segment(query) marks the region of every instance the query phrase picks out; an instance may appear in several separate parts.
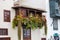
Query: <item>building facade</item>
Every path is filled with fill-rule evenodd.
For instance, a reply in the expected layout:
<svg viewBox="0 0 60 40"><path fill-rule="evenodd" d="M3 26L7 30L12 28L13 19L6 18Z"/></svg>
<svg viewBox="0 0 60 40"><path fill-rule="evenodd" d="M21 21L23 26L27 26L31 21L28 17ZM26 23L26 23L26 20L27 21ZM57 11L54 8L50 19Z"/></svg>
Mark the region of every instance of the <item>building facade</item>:
<svg viewBox="0 0 60 40"><path fill-rule="evenodd" d="M14 17L16 12L14 11L16 10L11 7L17 6L15 5L20 6L27 7L36 9L41 10L47 11L44 13L42 11L42 15L45 15L47 20L47 28L48 26L47 31L47 37L44 32L44 27L41 29L37 28L36 30L30 30L31 31L30 35L32 35L30 37L32 38L26 40L46 40L54 39L54 35L56 32L59 36L60 34L59 35L60 30L60 26L59 28L60 24L59 26L60 22L59 15L58 17L54 17L50 16L53 14L51 14L51 10L53 11L53 9L51 9L51 8L51 4L49 3L51 3L50 0L5 0L0 0L0 19L1 17L0 22L0 32L1 32L0 36L0 40L6 40L4 39L9 40L18 40L18 34L17 36L18 32L17 29L18 31L17 26L14 30L12 27L12 21ZM21 40L24 40L23 35L24 33L22 28L21 33ZM16 1L17 1L17 3L16 5ZM52 5L54 5L53 2ZM28 32L29 33L29 29ZM53 8L54 8L54 7L53 6ZM55 11L54 12L55 14ZM44 39L42 39L42 38L43 38ZM45 38L46 38L47 39L45 39Z"/></svg>

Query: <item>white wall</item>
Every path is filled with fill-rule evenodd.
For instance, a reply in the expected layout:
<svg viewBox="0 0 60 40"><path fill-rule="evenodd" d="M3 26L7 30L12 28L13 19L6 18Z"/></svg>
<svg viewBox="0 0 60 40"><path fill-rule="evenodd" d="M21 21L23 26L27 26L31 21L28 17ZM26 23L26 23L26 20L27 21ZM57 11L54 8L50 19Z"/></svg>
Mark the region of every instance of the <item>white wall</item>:
<svg viewBox="0 0 60 40"><path fill-rule="evenodd" d="M42 29L38 29L40 28L33 30L31 30L31 39L34 40L41 40L41 38L45 38L46 37L44 32L44 28Z"/></svg>
<svg viewBox="0 0 60 40"><path fill-rule="evenodd" d="M11 12L11 19L13 19L14 15L15 15L14 11L11 7L13 6L13 2L15 1L11 0L0 0L0 28L7 28L8 30L8 35L4 36L1 35L0 37L11 37L11 40L18 40L17 32L17 28L15 29L12 28L12 23L10 22L4 22L4 8L6 10L10 10ZM12 21L13 20L11 20L11 21Z"/></svg>
<svg viewBox="0 0 60 40"><path fill-rule="evenodd" d="M39 9L45 10L46 6L45 3L46 5L46 1L44 0L20 0L20 5L23 6L34 8Z"/></svg>

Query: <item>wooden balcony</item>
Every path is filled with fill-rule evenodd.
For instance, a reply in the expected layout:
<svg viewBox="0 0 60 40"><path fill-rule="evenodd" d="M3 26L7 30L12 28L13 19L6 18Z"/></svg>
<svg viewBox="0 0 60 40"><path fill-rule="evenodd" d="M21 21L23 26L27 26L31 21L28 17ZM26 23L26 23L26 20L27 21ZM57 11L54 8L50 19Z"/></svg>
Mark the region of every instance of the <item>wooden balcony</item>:
<svg viewBox="0 0 60 40"><path fill-rule="evenodd" d="M15 5L11 8L15 9L16 15L20 13L21 12L23 12L23 15L30 15L31 12L35 17L37 13L38 14L41 16L43 12L44 14L46 11L39 8L35 8L24 6L20 4L20 1L17 1L13 4Z"/></svg>

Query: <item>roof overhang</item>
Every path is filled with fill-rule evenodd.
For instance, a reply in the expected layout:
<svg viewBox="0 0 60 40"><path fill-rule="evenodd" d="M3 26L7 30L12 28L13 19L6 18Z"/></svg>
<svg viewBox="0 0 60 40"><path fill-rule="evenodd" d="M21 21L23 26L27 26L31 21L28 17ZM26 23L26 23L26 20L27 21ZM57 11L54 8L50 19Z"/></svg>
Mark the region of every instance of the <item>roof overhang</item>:
<svg viewBox="0 0 60 40"><path fill-rule="evenodd" d="M19 6L15 7L11 7L14 9L18 9L22 8L31 10L35 10L43 13L46 13L46 11L41 9L36 8L26 7L22 6Z"/></svg>

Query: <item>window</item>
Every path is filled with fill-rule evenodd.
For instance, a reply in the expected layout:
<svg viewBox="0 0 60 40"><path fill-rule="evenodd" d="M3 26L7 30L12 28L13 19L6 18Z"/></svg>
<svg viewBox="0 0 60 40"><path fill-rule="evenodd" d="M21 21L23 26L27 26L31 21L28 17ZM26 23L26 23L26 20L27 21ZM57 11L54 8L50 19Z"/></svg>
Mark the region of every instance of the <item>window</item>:
<svg viewBox="0 0 60 40"><path fill-rule="evenodd" d="M10 37L3 37L5 38L0 38L0 40L10 40Z"/></svg>
<svg viewBox="0 0 60 40"><path fill-rule="evenodd" d="M31 29L29 29L23 28L23 40L31 40Z"/></svg>
<svg viewBox="0 0 60 40"><path fill-rule="evenodd" d="M46 40L46 38L41 38L41 40Z"/></svg>
<svg viewBox="0 0 60 40"><path fill-rule="evenodd" d="M53 17L57 18L55 17L60 17L59 11L60 11L59 7L60 3L58 0L51 0L49 1L50 7L50 17L55 18ZM58 4L58 2L59 2L59 3Z"/></svg>
<svg viewBox="0 0 60 40"><path fill-rule="evenodd" d="M22 16L23 17L27 17L28 13L27 15L27 10L23 8L22 7L19 11L21 12L19 12Z"/></svg>
<svg viewBox="0 0 60 40"><path fill-rule="evenodd" d="M8 29L0 29L0 35L8 35Z"/></svg>
<svg viewBox="0 0 60 40"><path fill-rule="evenodd" d="M29 10L29 16L35 16L35 11L33 10Z"/></svg>
<svg viewBox="0 0 60 40"><path fill-rule="evenodd" d="M21 9L17 9L15 10L16 12L16 16L20 14L23 16L21 17L25 17L29 14L27 14L27 10L22 8Z"/></svg>
<svg viewBox="0 0 60 40"><path fill-rule="evenodd" d="M54 30L58 30L58 19L53 18L53 28Z"/></svg>
<svg viewBox="0 0 60 40"><path fill-rule="evenodd" d="M4 22L10 22L10 11L8 10L4 10Z"/></svg>

